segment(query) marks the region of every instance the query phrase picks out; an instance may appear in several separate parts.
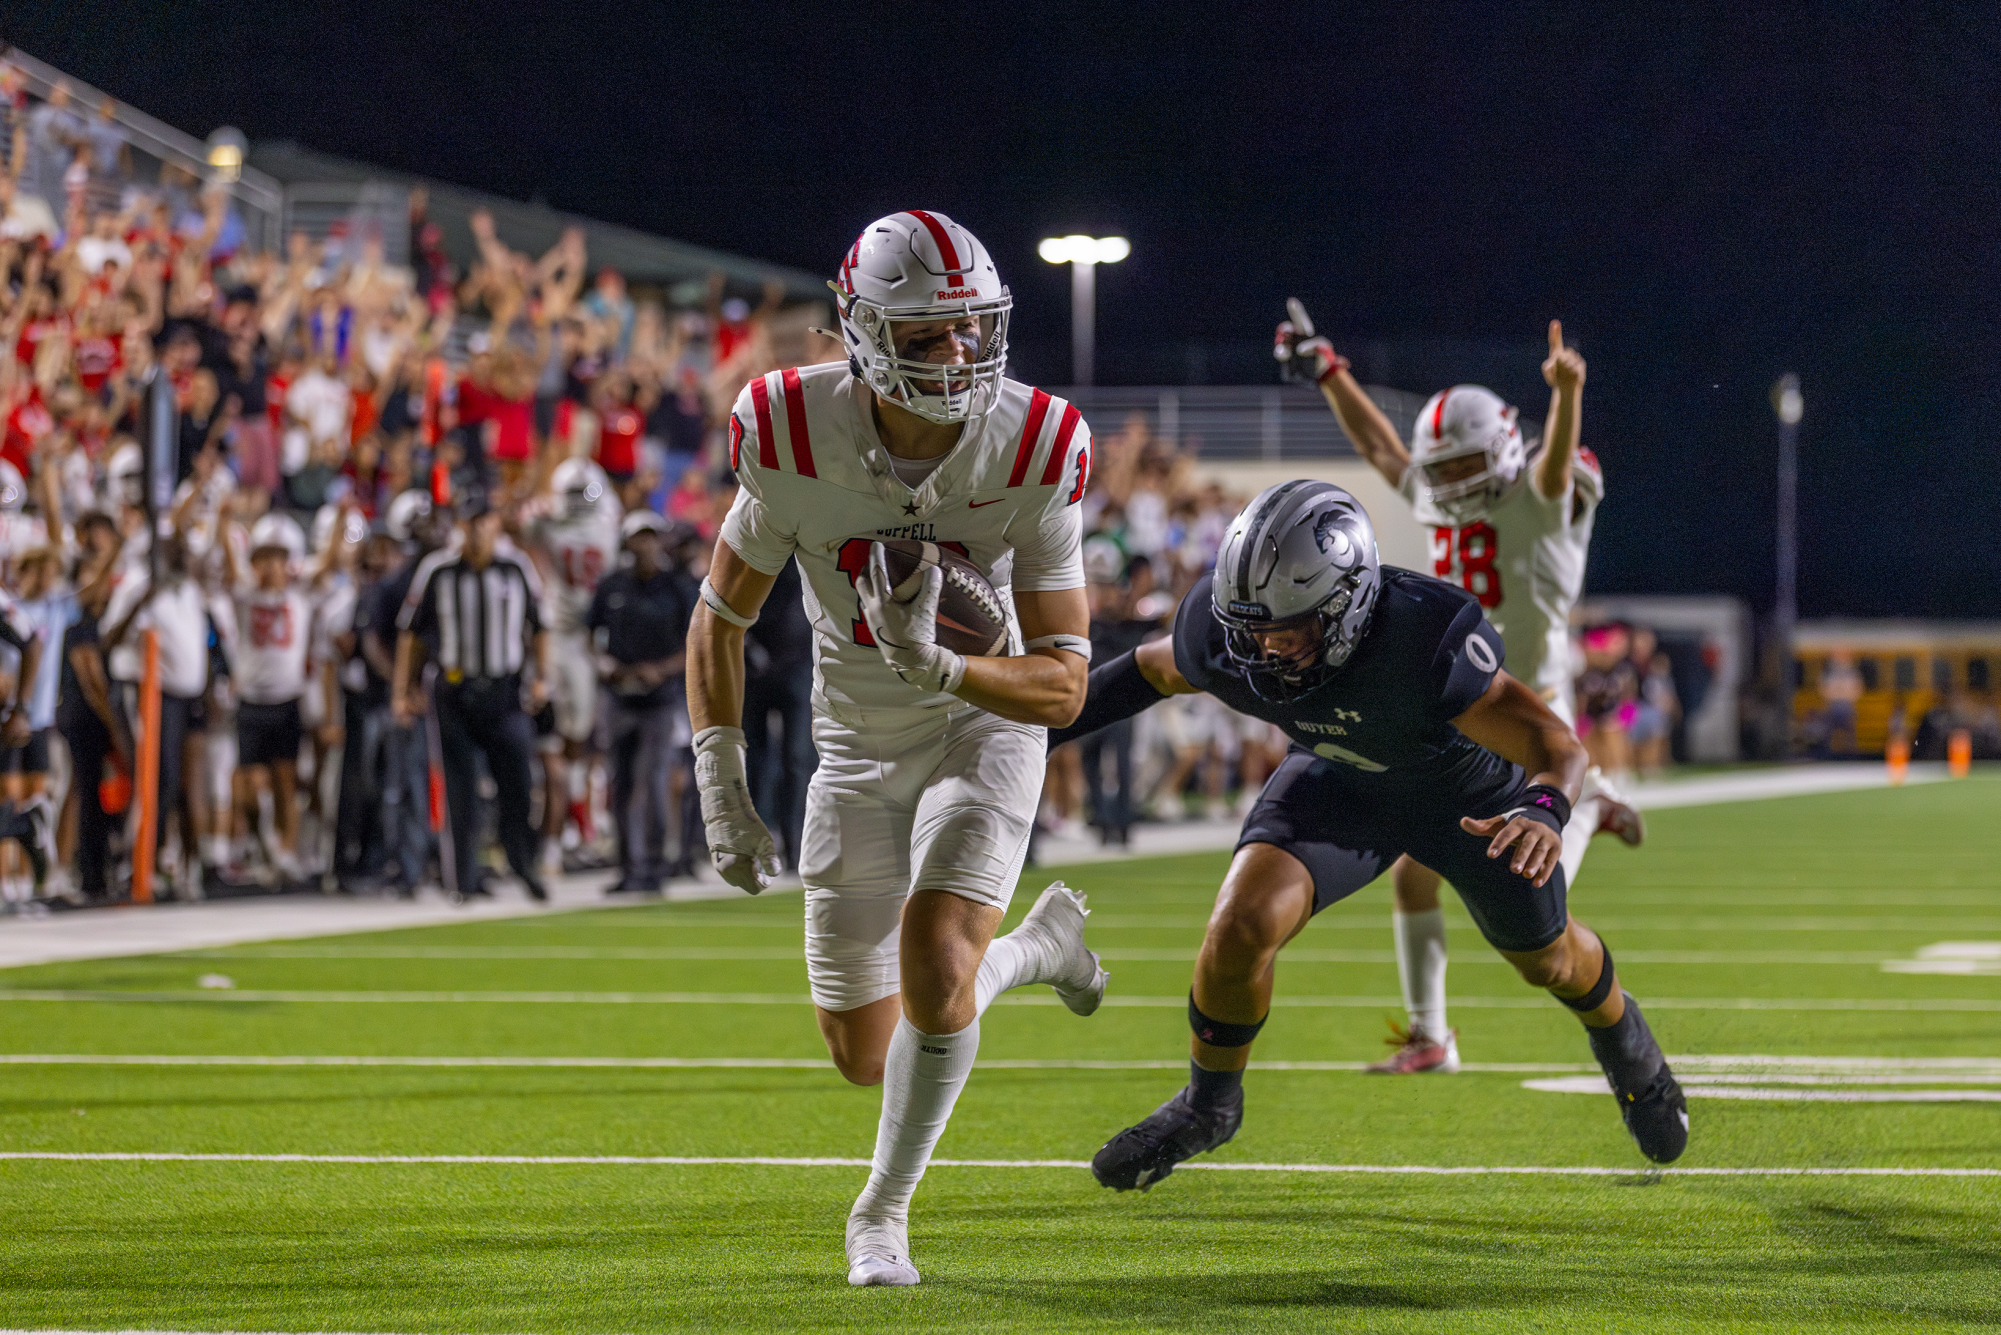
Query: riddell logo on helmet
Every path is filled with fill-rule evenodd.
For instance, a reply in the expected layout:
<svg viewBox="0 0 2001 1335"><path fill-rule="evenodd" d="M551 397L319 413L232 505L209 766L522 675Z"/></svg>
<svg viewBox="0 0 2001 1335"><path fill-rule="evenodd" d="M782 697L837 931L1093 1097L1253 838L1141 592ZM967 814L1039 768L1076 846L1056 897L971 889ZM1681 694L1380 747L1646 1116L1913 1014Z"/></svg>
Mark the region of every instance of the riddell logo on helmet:
<svg viewBox="0 0 2001 1335"><path fill-rule="evenodd" d="M939 301L950 300L970 299L978 296L978 288L967 287L953 289L937 290L934 299Z"/></svg>

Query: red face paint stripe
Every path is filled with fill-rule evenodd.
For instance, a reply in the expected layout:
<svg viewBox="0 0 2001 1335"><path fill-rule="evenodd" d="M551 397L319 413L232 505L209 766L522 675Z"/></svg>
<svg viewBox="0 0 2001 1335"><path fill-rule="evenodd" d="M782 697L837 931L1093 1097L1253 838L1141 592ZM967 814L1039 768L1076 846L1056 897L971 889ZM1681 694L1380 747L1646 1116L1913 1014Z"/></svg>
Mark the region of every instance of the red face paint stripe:
<svg viewBox="0 0 2001 1335"><path fill-rule="evenodd" d="M1055 485L1061 478L1071 440L1081 420L1081 410L1074 404L1068 404L1064 412L1048 460L1041 478L1041 485Z"/></svg>
<svg viewBox="0 0 2001 1335"><path fill-rule="evenodd" d="M962 266L951 238L942 225L931 215L924 211L910 210L910 215L920 221L930 233L939 248L942 263L950 272L947 277L947 286L958 286L962 278Z"/></svg>
<svg viewBox="0 0 2001 1335"><path fill-rule="evenodd" d="M1033 392L1016 459L1007 486L1013 487L1021 485L1026 475L1030 460L1040 436L1042 427L1050 402L1050 395L1038 389Z"/></svg>
<svg viewBox="0 0 2001 1335"><path fill-rule="evenodd" d="M1443 412L1451 390L1446 390L1439 395L1435 409L1432 426L1432 434L1435 439L1442 440L1442 424Z"/></svg>
<svg viewBox="0 0 2001 1335"><path fill-rule="evenodd" d="M782 374L782 388L785 399L791 448L796 469L801 476L810 478L817 477L810 447L807 418L799 372L796 367L785 369Z"/></svg>
<svg viewBox="0 0 2001 1335"><path fill-rule="evenodd" d="M759 464L763 469L777 470L777 458L772 431L772 419L767 381L763 376L751 381L750 386L758 433Z"/></svg>

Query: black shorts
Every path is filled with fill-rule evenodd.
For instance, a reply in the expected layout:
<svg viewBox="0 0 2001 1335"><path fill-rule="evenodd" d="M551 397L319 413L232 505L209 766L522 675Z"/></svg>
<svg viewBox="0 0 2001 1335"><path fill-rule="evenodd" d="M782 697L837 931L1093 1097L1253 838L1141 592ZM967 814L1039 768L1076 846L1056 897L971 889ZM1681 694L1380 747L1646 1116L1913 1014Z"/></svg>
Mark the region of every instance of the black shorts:
<svg viewBox="0 0 2001 1335"><path fill-rule="evenodd" d="M1338 763L1293 750L1272 775L1245 822L1238 844L1269 843L1300 859L1314 879L1316 913L1369 884L1404 853L1449 881L1488 942L1503 951L1524 952L1541 949L1561 936L1567 925L1566 888L1560 866L1541 888L1509 869L1509 858L1487 858L1487 839L1464 832L1458 824L1461 817L1485 818L1519 805L1527 785L1518 768L1502 764L1443 791L1385 792L1381 796L1358 790Z"/></svg>
<svg viewBox="0 0 2001 1335"><path fill-rule="evenodd" d="M49 739L53 729L46 728L33 731L25 744L19 747L0 749L0 774L28 774L45 775L49 768Z"/></svg>
<svg viewBox="0 0 2001 1335"><path fill-rule="evenodd" d="M238 767L268 765L279 762L297 762L303 731L298 701L288 701L277 704L239 703L237 710Z"/></svg>

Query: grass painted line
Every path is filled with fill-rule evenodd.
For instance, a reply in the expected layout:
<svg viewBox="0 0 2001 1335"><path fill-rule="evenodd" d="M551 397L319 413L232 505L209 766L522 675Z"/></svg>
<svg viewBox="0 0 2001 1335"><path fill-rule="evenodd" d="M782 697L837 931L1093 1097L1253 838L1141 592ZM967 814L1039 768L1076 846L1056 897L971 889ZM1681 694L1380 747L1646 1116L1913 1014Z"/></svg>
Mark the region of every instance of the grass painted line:
<svg viewBox="0 0 2001 1335"><path fill-rule="evenodd" d="M822 1058L746 1058L461 1056L143 1054L0 1054L0 1065L279 1068L604 1069L719 1069L834 1070L832 1062ZM1187 1059L1162 1060L1034 1059L987 1059L976 1063L983 1070L1098 1070L1115 1071L1186 1070ZM1466 1063L1460 1069L1472 1073L1564 1073L1596 1070L1595 1066L1577 1063ZM1365 1070L1367 1064L1359 1061L1253 1061L1252 1068L1264 1071L1353 1072Z"/></svg>
<svg viewBox="0 0 2001 1335"><path fill-rule="evenodd" d="M93 1003L480 1004L709 1005L810 1005L810 997L800 994L708 992L528 991L309 991L216 988L173 991L40 989L0 989L0 1003ZM1830 1012L1956 1012L2001 1013L2001 998L1699 998L1649 994L1644 1001L1649 1010ZM1315 1008L1402 1009L1401 997L1365 995L1347 996L1283 995L1273 998L1273 1007L1311 1009ZM1544 1010L1554 1003L1538 993L1503 997L1455 996L1451 1003L1458 1008ZM1104 998L1105 1007L1181 1009L1187 1005L1186 996L1112 996ZM1061 1006L1055 995L1002 996L995 1004L1006 1006Z"/></svg>
<svg viewBox="0 0 2001 1335"><path fill-rule="evenodd" d="M374 1165L553 1166L720 1166L869 1168L873 1161L868 1158L748 1156L433 1155L13 1151L0 1153L0 1161ZM1654 1168L1595 1166L1452 1166L1356 1164L1190 1162L1178 1166L1176 1171L1250 1172L1409 1176L1763 1177L1864 1177L2001 1178L2001 1167L1726 1167ZM1026 1169L1089 1169L1089 1161L1053 1159L933 1159L931 1168Z"/></svg>
<svg viewBox="0 0 2001 1335"><path fill-rule="evenodd" d="M509 947L320 947L256 946L240 948L175 952L167 958L250 961L268 959L494 961L804 961L802 947L591 947L587 946ZM1622 962L1668 965L1834 965L1897 968L1901 957L1889 952L1620 951ZM1397 956L1389 950L1336 950L1305 948L1285 951L1286 963L1394 964ZM1098 950L1102 960L1117 962L1193 963L1198 953L1193 949L1108 948ZM1458 960L1455 964L1507 966L1505 959L1478 951ZM1955 969L1901 969L1907 972L1978 972ZM2001 963L1989 965L1988 971L2001 972Z"/></svg>
<svg viewBox="0 0 2001 1335"><path fill-rule="evenodd" d="M1936 1089L1868 1089L1759 1084L1726 1084L1714 1081L1685 1080L1682 1087L1689 1098L1792 1102L1882 1103L2001 1103L2001 1089L1981 1088ZM1533 1079L1522 1082L1522 1087L1542 1092L1606 1095L1612 1091L1602 1075L1580 1075L1547 1079Z"/></svg>
<svg viewBox="0 0 2001 1335"><path fill-rule="evenodd" d="M1826 915L1813 918L1670 915L1621 916L1615 911L1609 915L1587 914L1592 927L1625 932L1822 932L1845 931L1894 932L1934 935L1943 930L1959 932L2001 931L2001 917L1967 918L1940 912L1929 921L1920 913L1891 917ZM587 928L607 930L708 928L729 927L800 930L796 919L745 920L716 916L659 919L655 921L591 921L583 915L563 915L560 919L514 918L495 925L514 927ZM1092 912L1088 931L1198 929L1206 927L1208 916L1120 915L1101 910ZM1386 929L1379 915L1316 918L1313 929L1317 933L1363 931L1380 934ZM1471 931L1471 920L1453 915L1447 925ZM1928 906L1921 901L1908 906L1914 911Z"/></svg>

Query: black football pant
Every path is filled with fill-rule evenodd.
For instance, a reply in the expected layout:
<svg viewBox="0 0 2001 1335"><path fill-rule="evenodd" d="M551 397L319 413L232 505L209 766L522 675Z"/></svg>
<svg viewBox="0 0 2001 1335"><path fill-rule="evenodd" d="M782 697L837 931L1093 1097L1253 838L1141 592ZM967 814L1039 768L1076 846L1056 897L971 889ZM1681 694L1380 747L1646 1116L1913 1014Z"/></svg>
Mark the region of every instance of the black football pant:
<svg viewBox="0 0 2001 1335"><path fill-rule="evenodd" d="M746 682L744 714L747 749L747 777L755 807L782 844L783 863L789 869L796 870L803 831L807 787L817 767L817 752L812 741L811 664L801 664L795 670L776 669ZM781 735L775 744L770 733L770 715L778 714Z"/></svg>
<svg viewBox="0 0 2001 1335"><path fill-rule="evenodd" d="M518 682L511 678L492 683L439 684L437 706L458 892L471 894L480 886L477 873L480 829L477 756L483 755L497 790L496 807L500 839L510 867L525 880L534 878L537 832L531 822L532 763L535 741L532 722L519 706Z"/></svg>
<svg viewBox="0 0 2001 1335"><path fill-rule="evenodd" d="M667 800L675 717L673 702L636 708L614 697L609 709L611 776L609 797L616 830L618 859L623 877L628 882L658 882L666 873L664 851L668 833Z"/></svg>
<svg viewBox="0 0 2001 1335"><path fill-rule="evenodd" d="M108 892L108 872L110 844L121 819L103 811L98 793L111 749L111 734L94 712L78 720L74 727L62 730L72 758L71 786L76 795L78 816L76 853L78 886L82 894L93 901L105 898Z"/></svg>

